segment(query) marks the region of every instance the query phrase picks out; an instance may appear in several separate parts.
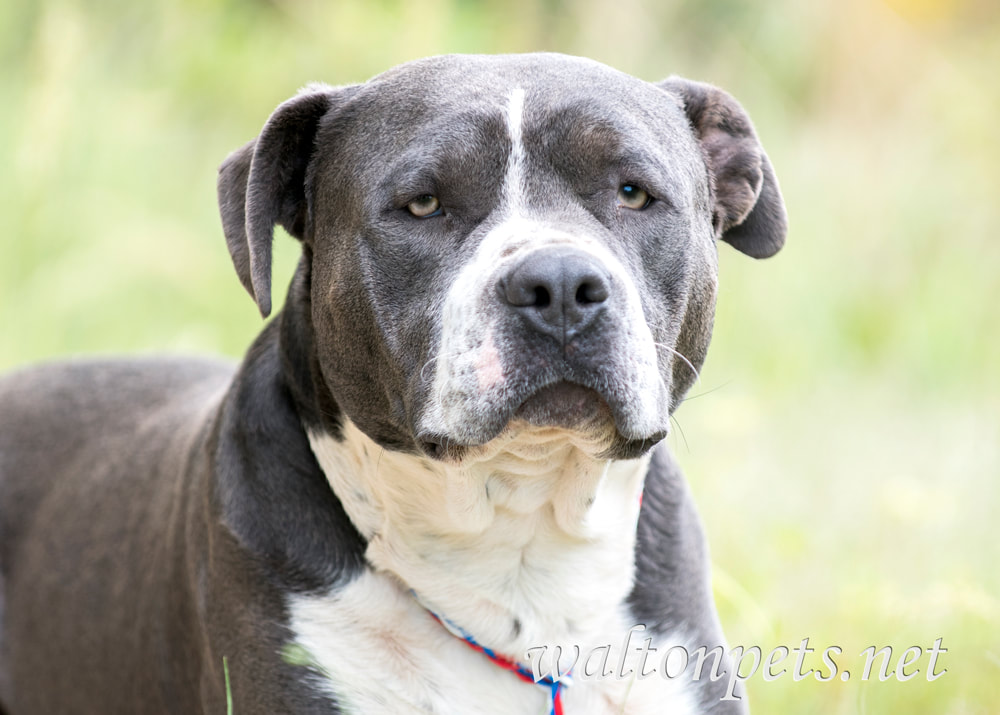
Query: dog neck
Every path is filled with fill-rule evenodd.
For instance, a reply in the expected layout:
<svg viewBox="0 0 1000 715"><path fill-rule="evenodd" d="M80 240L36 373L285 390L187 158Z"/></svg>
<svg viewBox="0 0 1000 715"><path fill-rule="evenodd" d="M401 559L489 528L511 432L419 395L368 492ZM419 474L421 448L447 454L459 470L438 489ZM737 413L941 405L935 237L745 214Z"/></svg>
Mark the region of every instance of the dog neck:
<svg viewBox="0 0 1000 715"><path fill-rule="evenodd" d="M569 648L595 642L615 621L632 586L636 521L648 458L624 461L600 460L567 430L516 425L461 464L450 464L415 455L384 450L346 419L339 439L310 431L310 442L321 467L354 524L368 542L366 557L373 568L398 580L398 587L416 592L425 606L451 620L484 645L515 658L523 658L526 649L544 645Z"/></svg>

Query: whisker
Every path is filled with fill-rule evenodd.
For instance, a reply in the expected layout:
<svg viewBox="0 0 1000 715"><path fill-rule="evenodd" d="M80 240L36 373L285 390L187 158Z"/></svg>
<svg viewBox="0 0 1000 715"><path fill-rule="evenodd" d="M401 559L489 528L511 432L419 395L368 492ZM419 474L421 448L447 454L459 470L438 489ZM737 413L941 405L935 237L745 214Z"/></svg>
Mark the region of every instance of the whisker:
<svg viewBox="0 0 1000 715"><path fill-rule="evenodd" d="M727 380L727 381L713 388L707 390L703 392L696 394L687 396L681 400L682 403L691 400L710 394L714 392L722 389L726 387L734 381L732 380Z"/></svg>
<svg viewBox="0 0 1000 715"><path fill-rule="evenodd" d="M700 383L700 375L697 369L695 368L690 360L680 352L666 344L654 342L655 346L665 349L682 360L694 374L696 382Z"/></svg>
<svg viewBox="0 0 1000 715"><path fill-rule="evenodd" d="M437 354L428 359L421 368L420 373L420 379L425 380L425 370L433 363L443 358L452 358L459 357L465 354L464 350L446 354Z"/></svg>
<svg viewBox="0 0 1000 715"><path fill-rule="evenodd" d="M461 353L456 353L449 355L437 354L428 359L423 366L420 371L420 378L422 382L426 377L425 370L434 363L439 360L446 357L455 357Z"/></svg>
<svg viewBox="0 0 1000 715"><path fill-rule="evenodd" d="M680 423L674 415L670 415L671 420L677 427L683 442L686 452L690 453L690 448L688 443L683 429L680 424Z"/></svg>
<svg viewBox="0 0 1000 715"><path fill-rule="evenodd" d="M422 381L426 378L424 373L427 367L442 357L441 355L434 355L425 362L420 371L420 380Z"/></svg>

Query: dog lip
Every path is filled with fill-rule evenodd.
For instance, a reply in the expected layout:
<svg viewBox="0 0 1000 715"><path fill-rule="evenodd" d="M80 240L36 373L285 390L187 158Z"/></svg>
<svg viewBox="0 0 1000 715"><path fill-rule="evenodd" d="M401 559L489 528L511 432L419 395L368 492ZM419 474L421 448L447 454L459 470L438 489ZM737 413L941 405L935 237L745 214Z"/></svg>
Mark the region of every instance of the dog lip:
<svg viewBox="0 0 1000 715"><path fill-rule="evenodd" d="M613 423L611 410L607 402L596 390L570 381L562 380L542 387L531 394L515 408L511 419L521 419L535 426L551 426L582 430L604 428Z"/></svg>
<svg viewBox="0 0 1000 715"><path fill-rule="evenodd" d="M622 404L617 407L595 388L565 379L557 379L536 387L520 399L513 399L504 406L500 406L472 430L464 433L452 433L433 430L418 430L415 435L416 446L424 455L438 461L460 460L467 450L483 446L499 436L514 421L522 421L534 426L545 427L557 427L593 435L596 441L609 445L602 454L610 459L627 459L640 456L666 437L669 431L666 426L648 433L630 430Z"/></svg>

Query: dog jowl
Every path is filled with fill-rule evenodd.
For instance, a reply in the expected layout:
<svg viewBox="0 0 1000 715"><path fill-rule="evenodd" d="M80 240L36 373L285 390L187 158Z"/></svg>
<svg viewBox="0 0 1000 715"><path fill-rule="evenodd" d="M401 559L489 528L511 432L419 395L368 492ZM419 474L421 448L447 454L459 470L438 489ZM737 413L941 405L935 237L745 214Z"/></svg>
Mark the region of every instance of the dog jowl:
<svg viewBox="0 0 1000 715"><path fill-rule="evenodd" d="M239 277L265 317L271 313L271 242L277 224L301 243L302 253L283 310L268 323L239 366L179 359L72 362L29 368L0 382L0 699L6 715L43 712L224 712L229 696L237 713L738 713L746 708L712 603L703 533L682 476L664 443L672 414L698 373L710 341L719 240L757 259L775 254L784 242L785 214L776 179L744 109L721 89L677 78L649 84L588 60L556 55L440 57L409 63L357 86L310 86L276 109L257 138L228 157L219 171L219 200L225 238ZM667 652L691 654L687 669L658 657Z"/></svg>

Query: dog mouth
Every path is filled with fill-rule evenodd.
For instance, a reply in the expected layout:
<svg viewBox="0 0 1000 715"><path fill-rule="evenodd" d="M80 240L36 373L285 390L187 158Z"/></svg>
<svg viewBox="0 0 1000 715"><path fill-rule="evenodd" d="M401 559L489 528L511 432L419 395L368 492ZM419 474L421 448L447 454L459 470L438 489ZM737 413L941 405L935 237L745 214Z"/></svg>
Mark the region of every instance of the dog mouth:
<svg viewBox="0 0 1000 715"><path fill-rule="evenodd" d="M608 432L614 428L614 422L610 407L597 391L581 385L566 381L560 381L537 390L526 399L514 410L512 420L522 420L533 426L540 427L556 427L588 434L593 433Z"/></svg>
<svg viewBox="0 0 1000 715"><path fill-rule="evenodd" d="M424 433L418 436L418 443L423 452L432 458L450 461L459 461L471 450L483 447L506 430L520 426L561 429L576 434L580 441L592 445L596 456L609 459L631 459L641 456L663 439L668 433L666 426L635 436L627 435L621 426L625 421L622 414L624 410L620 404L617 410L602 393L591 387L562 379L538 388L513 407L494 413L489 428L471 439L448 435Z"/></svg>

